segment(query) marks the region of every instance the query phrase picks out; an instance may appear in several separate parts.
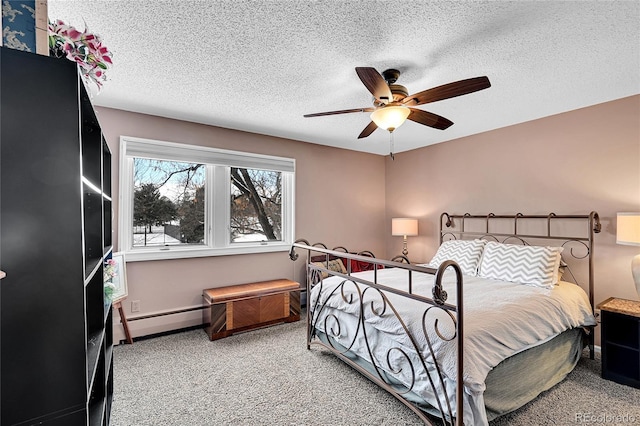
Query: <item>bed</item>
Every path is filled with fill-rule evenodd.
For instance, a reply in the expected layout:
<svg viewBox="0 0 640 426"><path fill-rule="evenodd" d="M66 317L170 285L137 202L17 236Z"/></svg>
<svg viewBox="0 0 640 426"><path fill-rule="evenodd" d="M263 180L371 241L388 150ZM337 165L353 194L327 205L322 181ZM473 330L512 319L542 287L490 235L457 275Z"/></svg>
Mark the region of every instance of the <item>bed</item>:
<svg viewBox="0 0 640 426"><path fill-rule="evenodd" d="M519 408L559 382L575 367L586 346L594 357L593 328L596 324L593 312L593 236L601 230L597 212L586 215L451 215L444 212L440 218L440 247L430 263L414 265L350 253L346 249L330 250L321 244L310 245L307 241L295 242L290 253L292 260L297 258L296 248L307 253L307 347L322 346L382 387L415 412L425 424L487 425L490 420ZM371 264L369 270L354 272L352 266L364 262ZM587 282L583 290L579 281ZM344 266L336 267L336 260Z"/></svg>

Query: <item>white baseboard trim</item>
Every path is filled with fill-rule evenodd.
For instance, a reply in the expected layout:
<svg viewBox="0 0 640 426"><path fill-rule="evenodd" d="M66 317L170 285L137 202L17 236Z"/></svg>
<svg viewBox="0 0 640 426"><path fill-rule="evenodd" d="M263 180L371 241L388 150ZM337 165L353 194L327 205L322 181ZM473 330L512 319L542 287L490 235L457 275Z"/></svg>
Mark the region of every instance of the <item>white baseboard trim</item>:
<svg viewBox="0 0 640 426"><path fill-rule="evenodd" d="M159 311L133 317L126 319L131 337L135 338L202 325L203 323L202 306L185 307L169 311ZM113 319L113 342L115 346L126 340L124 329L116 310Z"/></svg>

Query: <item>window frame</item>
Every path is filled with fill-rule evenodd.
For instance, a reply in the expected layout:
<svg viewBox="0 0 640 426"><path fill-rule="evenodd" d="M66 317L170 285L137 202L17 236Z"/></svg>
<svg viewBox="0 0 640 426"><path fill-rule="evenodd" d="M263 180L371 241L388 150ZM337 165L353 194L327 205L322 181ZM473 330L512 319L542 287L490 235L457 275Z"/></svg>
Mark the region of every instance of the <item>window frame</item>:
<svg viewBox="0 0 640 426"><path fill-rule="evenodd" d="M293 243L295 232L295 159L221 149L209 147L162 141L126 136L120 136L118 240L119 251L125 252L128 261L138 261L172 259L288 251ZM134 157L151 158L161 160L180 161L205 164L205 216L207 221L205 225L205 243L196 245L133 247ZM235 167L277 171L282 173L282 241L237 242L233 244L230 240L230 167Z"/></svg>

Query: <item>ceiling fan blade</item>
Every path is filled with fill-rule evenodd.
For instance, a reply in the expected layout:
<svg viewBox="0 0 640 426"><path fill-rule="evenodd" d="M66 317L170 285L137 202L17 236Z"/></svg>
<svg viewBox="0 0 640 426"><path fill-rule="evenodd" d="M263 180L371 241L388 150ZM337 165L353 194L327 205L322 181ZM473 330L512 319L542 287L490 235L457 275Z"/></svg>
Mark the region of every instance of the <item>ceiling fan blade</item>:
<svg viewBox="0 0 640 426"><path fill-rule="evenodd" d="M360 134L357 139L359 139L367 137L375 131L378 127L373 121L371 121Z"/></svg>
<svg viewBox="0 0 640 426"><path fill-rule="evenodd" d="M439 115L422 110L413 108L410 108L411 111L408 117L408 119L421 124L438 129L444 130L451 126L453 122Z"/></svg>
<svg viewBox="0 0 640 426"><path fill-rule="evenodd" d="M360 79L365 86L375 98L384 104L393 101L393 96L391 91L385 80L375 68L367 67L356 67L355 69Z"/></svg>
<svg viewBox="0 0 640 426"><path fill-rule="evenodd" d="M314 117L332 115L351 113L360 112L370 112L374 111L375 108L371 107L366 107L368 108L361 108L345 110L341 110L325 112L309 114L305 114L303 117L309 118L310 117Z"/></svg>
<svg viewBox="0 0 640 426"><path fill-rule="evenodd" d="M482 76L458 81L433 88L405 97L401 102L408 106L415 106L447 99L489 88L491 84L486 76Z"/></svg>

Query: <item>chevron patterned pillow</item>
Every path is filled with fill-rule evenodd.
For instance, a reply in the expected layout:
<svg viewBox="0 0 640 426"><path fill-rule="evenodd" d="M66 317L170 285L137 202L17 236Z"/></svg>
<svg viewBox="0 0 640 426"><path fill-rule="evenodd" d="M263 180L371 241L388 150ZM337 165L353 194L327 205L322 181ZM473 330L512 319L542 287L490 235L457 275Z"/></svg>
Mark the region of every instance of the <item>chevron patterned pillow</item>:
<svg viewBox="0 0 640 426"><path fill-rule="evenodd" d="M475 276L484 246L486 242L485 240L450 240L442 243L438 250L428 265L429 266L437 269L445 260L454 260L460 267L463 274Z"/></svg>
<svg viewBox="0 0 640 426"><path fill-rule="evenodd" d="M557 273L563 248L559 247L528 246L488 242L485 247L478 271L478 277L500 280L548 288L552 288L557 282Z"/></svg>

